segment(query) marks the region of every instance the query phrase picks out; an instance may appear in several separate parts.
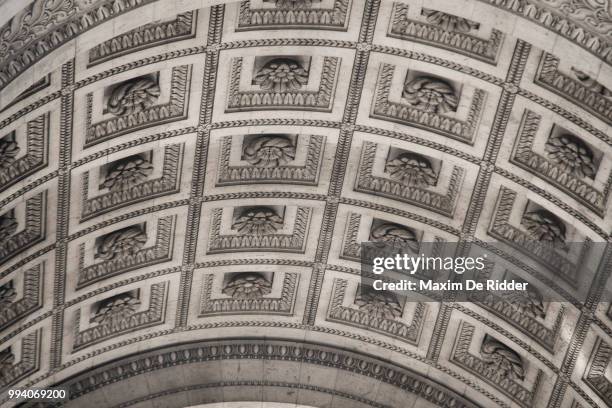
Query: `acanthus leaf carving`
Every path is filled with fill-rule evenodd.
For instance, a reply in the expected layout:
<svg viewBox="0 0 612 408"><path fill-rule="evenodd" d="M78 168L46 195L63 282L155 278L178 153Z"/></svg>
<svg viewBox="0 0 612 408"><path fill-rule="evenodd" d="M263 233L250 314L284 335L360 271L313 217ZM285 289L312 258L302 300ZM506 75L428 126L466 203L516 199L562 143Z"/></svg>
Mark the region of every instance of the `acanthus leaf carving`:
<svg viewBox="0 0 612 408"><path fill-rule="evenodd" d="M333 5L329 8L315 6L312 0L274 0L275 7L252 8L250 0L245 0L240 3L240 7L237 30L286 29L313 28L321 28L331 30L346 30L348 22L348 13L352 0L333 0Z"/></svg>

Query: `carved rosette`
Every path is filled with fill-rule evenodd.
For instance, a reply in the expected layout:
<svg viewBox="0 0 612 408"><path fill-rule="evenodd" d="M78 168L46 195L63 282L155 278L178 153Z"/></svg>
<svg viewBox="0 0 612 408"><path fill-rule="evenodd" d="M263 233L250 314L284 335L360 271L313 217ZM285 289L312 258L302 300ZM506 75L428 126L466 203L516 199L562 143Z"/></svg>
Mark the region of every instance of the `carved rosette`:
<svg viewBox="0 0 612 408"><path fill-rule="evenodd" d="M0 141L0 169L5 169L12 165L15 161L15 159L18 154L20 150L19 146L15 140L9 140L3 137Z"/></svg>
<svg viewBox="0 0 612 408"><path fill-rule="evenodd" d="M29 315L42 306L42 280L43 264L38 265L22 272L23 280L23 284L20 289L22 295L18 300L14 279L0 286L0 331L17 322L21 319Z"/></svg>
<svg viewBox="0 0 612 408"><path fill-rule="evenodd" d="M416 153L409 152L400 154L398 157L387 161L385 171L394 179L405 185L412 186L434 186L437 181L437 175L433 169L430 161L425 157Z"/></svg>
<svg viewBox="0 0 612 408"><path fill-rule="evenodd" d="M533 238L539 241L546 242L562 247L565 244L566 230L565 224L560 219L550 212L546 210L541 209L534 211L526 212L523 217L521 222L529 232Z"/></svg>
<svg viewBox="0 0 612 408"><path fill-rule="evenodd" d="M402 316L402 307L399 302L396 295L391 292L374 290L364 287L362 287L358 292L354 303L363 311L377 319L388 319L392 320Z"/></svg>
<svg viewBox="0 0 612 408"><path fill-rule="evenodd" d="M274 209L263 207L257 207L245 210L241 213L233 224L231 229L235 229L240 235L258 235L273 234L283 227L283 218L278 215Z"/></svg>
<svg viewBox="0 0 612 408"><path fill-rule="evenodd" d="M278 29L318 28L336 30L346 30L348 22L348 12L352 0L334 0L332 6L328 8L321 7L314 3L322 4L311 0L273 0L274 7L252 8L250 0L243 0L240 5L237 30L241 31L245 30Z"/></svg>
<svg viewBox="0 0 612 408"><path fill-rule="evenodd" d="M28 198L23 202L19 203L18 206L22 206L25 211L25 218L18 221L15 219L13 210L6 212L0 216L0 264L25 251L37 243L43 240L45 236L46 219L46 191ZM17 232L18 226L20 227Z"/></svg>
<svg viewBox="0 0 612 408"><path fill-rule="evenodd" d="M191 80L191 65L181 65L173 68L169 86L170 90L169 102L165 103L157 103L161 91L156 81L150 77L140 77L129 80L113 88L105 109L113 117L93 123L93 93L87 94L86 138L85 148L93 145L124 134L149 127L167 123L184 118L187 114L189 89Z"/></svg>
<svg viewBox="0 0 612 408"><path fill-rule="evenodd" d="M130 157L115 163L109 170L101 187L106 188L112 191L120 191L127 190L146 180L153 173L153 165L148 161L140 157Z"/></svg>
<svg viewBox="0 0 612 408"><path fill-rule="evenodd" d="M143 200L150 199L180 191L180 171L182 167L184 152L184 144L174 144L163 147L163 163L160 177L152 178L154 166L150 161L139 156L134 156L119 160L111 164L106 170L106 175L100 187L110 189L106 192L102 192L89 198L89 183L90 171L83 174L82 192L83 200L81 215L81 221L83 221ZM154 151L154 156L162 151Z"/></svg>
<svg viewBox="0 0 612 408"><path fill-rule="evenodd" d="M230 279L222 290L223 294L230 297L213 298L213 274L206 275L203 280L202 296L200 304L200 316L207 316L221 314L251 313L264 314L273 314L292 315L298 286L299 273L284 273L280 297L270 297L272 290L272 284L261 273L253 272L236 274Z"/></svg>
<svg viewBox="0 0 612 408"><path fill-rule="evenodd" d="M499 51L505 35L497 29L492 29L489 38L481 38L473 34L480 26L477 22L431 9L422 8L422 14L425 18L425 22L412 18L408 13L409 5L397 1L394 5L391 23L389 27L388 36L410 41L416 41L444 48L479 59L491 64L496 64Z"/></svg>
<svg viewBox="0 0 612 408"><path fill-rule="evenodd" d="M409 104L416 108L426 112L441 113L445 113L450 111L454 112L458 106L459 100L452 86L447 82L436 78L421 76L406 82L403 89L402 98Z"/></svg>
<svg viewBox="0 0 612 408"><path fill-rule="evenodd" d="M229 86L227 112L275 109L282 109L322 111L326 112L332 109L333 97L336 85L340 62L340 57L324 57L318 91L305 90L309 74L298 57L287 56L276 58L267 62L253 77L253 84L259 88L258 90L240 90L243 61L242 57L232 58Z"/></svg>
<svg viewBox="0 0 612 408"><path fill-rule="evenodd" d="M282 92L299 90L308 83L308 72L299 61L288 58L278 58L267 62L255 75L253 79L253 83L259 85L261 89L274 92Z"/></svg>
<svg viewBox="0 0 612 408"><path fill-rule="evenodd" d="M127 293L108 300L101 303L91 320L93 322L100 324L111 324L114 322L119 322L127 320L136 313L136 311L140 305L140 300L131 294Z"/></svg>
<svg viewBox="0 0 612 408"><path fill-rule="evenodd" d="M364 287L359 288L353 302L357 307L344 306L349 281L342 279L334 279L332 295L327 314L327 320L380 333L414 345L418 343L421 331L424 323L427 305L420 302L416 304L411 322L402 321L401 317L403 312L402 307L393 293L370 290Z"/></svg>
<svg viewBox="0 0 612 408"><path fill-rule="evenodd" d="M80 326L81 312L76 310L75 315L73 352L114 337L161 324L165 318L168 287L168 282L154 283L150 287L149 304L147 309L138 311L138 301L133 295L126 293L102 301L99 308L91 318L93 325L81 331Z"/></svg>
<svg viewBox="0 0 612 408"><path fill-rule="evenodd" d="M426 21L431 24L439 27L445 30L467 33L473 30L477 30L479 28L479 24L471 20L431 9L423 8L422 11L422 15L426 17Z"/></svg>
<svg viewBox="0 0 612 408"><path fill-rule="evenodd" d="M419 242L417 237L413 230L398 224L390 223L384 223L371 230L370 235L370 239L375 242L381 242L394 247L407 247L416 252L419 248Z"/></svg>
<svg viewBox="0 0 612 408"><path fill-rule="evenodd" d="M0 139L0 192L19 182L28 176L41 169L47 164L47 148L49 128L49 114L43 114L32 120L28 121L25 127L25 139L16 137L16 132L14 131Z"/></svg>
<svg viewBox="0 0 612 408"><path fill-rule="evenodd" d="M141 112L154 105L160 95L160 89L157 83L150 78L137 78L128 81L118 86L113 90L107 103L107 111L117 116L128 115Z"/></svg>
<svg viewBox="0 0 612 408"><path fill-rule="evenodd" d="M245 160L256 167L276 167L287 164L295 159L296 150L291 140L286 137L278 135L263 135L252 140L244 146L243 155Z"/></svg>
<svg viewBox="0 0 612 408"><path fill-rule="evenodd" d="M487 334L480 345L478 356L470 351L476 327L464 320L460 325L451 358L454 363L495 387L523 408L534 408L534 400L541 385L543 374L542 370L538 369L534 380L528 382L524 381L527 376L528 367L522 357L515 351L506 345Z"/></svg>
<svg viewBox="0 0 612 408"><path fill-rule="evenodd" d="M0 307L4 308L8 307L14 301L16 297L16 292L13 286L12 281L9 282L1 286L0 287Z"/></svg>
<svg viewBox="0 0 612 408"><path fill-rule="evenodd" d="M265 134L245 141L242 146L242 158L248 165L241 163L232 164L230 158L234 137L230 136L224 137L219 152L218 177L217 186L240 184L263 183L283 183L317 185L319 171L322 161L325 142L325 137L317 135L299 135L300 140L307 140L307 150L304 165L295 163L296 149L295 143L288 137L284 135Z"/></svg>
<svg viewBox="0 0 612 408"><path fill-rule="evenodd" d="M569 259L565 251L565 224L549 211L542 209L524 212L520 227L510 224L510 218L517 196L516 192L505 187L501 187L494 215L489 226L489 234L493 237L511 245L544 265L556 275L573 285L577 284L577 272L584 256L588 254L588 238L584 243L576 259Z"/></svg>
<svg viewBox="0 0 612 408"><path fill-rule="evenodd" d="M524 380L525 376L524 364L523 361L519 355L507 346L487 334L485 337L481 346L480 353L483 360L486 363L502 378Z"/></svg>
<svg viewBox="0 0 612 408"><path fill-rule="evenodd" d="M217 208L212 210L211 225L208 248L208 253L216 253L254 250L255 251L284 251L300 253L304 251L312 212L312 208L304 207L297 208L292 231L286 234L279 233L280 228L285 227L283 218L278 215L274 209L263 206L259 206L241 210L231 227L236 233L225 235L221 233L222 209Z"/></svg>
<svg viewBox="0 0 612 408"><path fill-rule="evenodd" d="M603 218L605 216L612 186L612 178L609 177L602 189L596 188L593 182L599 170L595 160L595 152L581 139L568 133L567 131L553 132L544 146L545 154L535 152L533 146L540 128L541 116L527 109L524 114L512 156L511 162L532 173L561 189Z"/></svg>
<svg viewBox="0 0 612 408"><path fill-rule="evenodd" d="M272 283L267 280L263 275L256 273L243 273L233 276L231 279L225 286L222 291L225 294L237 299L256 299L261 298L271 293L272 287Z"/></svg>
<svg viewBox="0 0 612 408"><path fill-rule="evenodd" d="M109 234L104 237L97 248L97 256L102 259L107 260L111 260L116 257L122 257L131 255L143 248L147 240L147 235L140 227L132 226Z"/></svg>
<svg viewBox="0 0 612 408"><path fill-rule="evenodd" d="M135 225L107 234L97 241L97 250L98 256L92 265L85 265L85 243L79 245L79 267L77 287L80 288L101 280L142 267L158 264L172 259L174 232L176 216L167 216L157 220L157 232L154 245L144 246L147 240L147 235L141 226Z"/></svg>
<svg viewBox="0 0 612 408"><path fill-rule="evenodd" d="M404 84L401 101L399 102L390 101L392 82L396 67L387 63L381 63L375 91L374 104L371 116L378 119L382 119L418 127L467 143L472 144L484 105L487 93L479 88L475 90L468 110L467 117L463 120L456 118L455 112L459 104L459 97L453 87L446 81L425 75L417 75L414 79L407 75Z"/></svg>
<svg viewBox="0 0 612 408"><path fill-rule="evenodd" d="M8 212L0 216L0 245L4 244L12 235L14 235L18 228L18 224L12 212Z"/></svg>
<svg viewBox="0 0 612 408"><path fill-rule="evenodd" d="M452 218L455 208L457 198L463 183L465 170L454 165L451 174L447 191L442 193L432 190L430 186L422 183L416 185L415 180L431 181L432 174L427 169L426 165L416 165L418 161L410 158L404 163L400 158L397 162L393 161L391 168L387 164L387 169L394 172L397 178L374 176L374 164L378 147L375 143L364 141L355 188L356 191L382 196L416 205ZM415 168L419 169L419 178L416 177ZM412 180L411 184L405 181ZM401 177L403 181L397 181Z"/></svg>
<svg viewBox="0 0 612 408"><path fill-rule="evenodd" d="M579 138L573 135L567 134L551 136L546 143L545 148L549 159L555 163L557 163L562 170L578 177L585 177L594 178L596 170L594 163L594 158L592 150Z"/></svg>

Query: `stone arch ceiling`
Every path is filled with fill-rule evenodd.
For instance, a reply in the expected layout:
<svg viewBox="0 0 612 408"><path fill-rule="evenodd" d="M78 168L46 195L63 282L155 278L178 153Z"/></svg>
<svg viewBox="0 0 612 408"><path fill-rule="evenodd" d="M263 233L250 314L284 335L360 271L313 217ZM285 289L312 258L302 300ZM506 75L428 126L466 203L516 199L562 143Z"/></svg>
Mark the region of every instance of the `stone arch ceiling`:
<svg viewBox="0 0 612 408"><path fill-rule="evenodd" d="M611 3L606 0L501 0L461 1L293 0L224 2L145 0L38 0L25 7L22 1L4 0L0 32L0 384L2 406L16 406L5 397L7 388L61 386L71 391L70 407L177 407L229 401L265 401L319 407L603 407L612 405L612 311L601 299L612 269L610 248L590 255L597 272L593 280L576 280L590 294L582 305L553 269L535 270L533 248L520 246L530 231L523 221L527 210L546 211L558 231L579 242L611 242L612 138ZM567 302L547 304L541 313L517 310L504 300L476 303L414 303L391 305L382 319L374 301L355 297L359 280L358 243L384 231L384 223L398 224L422 241L475 242L503 241L524 252L522 259L508 257L504 268L528 281L554 287ZM512 358L516 376L483 358L482 348L489 341ZM393 172L407 162L421 167L409 187Z"/></svg>

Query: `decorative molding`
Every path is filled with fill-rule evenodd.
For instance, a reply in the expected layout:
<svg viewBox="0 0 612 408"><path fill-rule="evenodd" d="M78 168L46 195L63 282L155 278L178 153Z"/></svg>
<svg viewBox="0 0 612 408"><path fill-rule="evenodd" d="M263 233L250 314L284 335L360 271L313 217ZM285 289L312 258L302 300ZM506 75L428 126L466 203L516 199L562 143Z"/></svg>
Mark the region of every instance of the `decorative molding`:
<svg viewBox="0 0 612 408"><path fill-rule="evenodd" d="M464 170L458 166L454 166L451 174L447 191L444 195L433 191L429 188L411 185L406 185L400 182L387 178L372 175L377 146L374 142L364 142L355 185L355 191L367 193L385 197L418 206L452 218L454 214L457 198L462 187L464 178Z"/></svg>
<svg viewBox="0 0 612 408"><path fill-rule="evenodd" d="M490 223L488 233L493 237L512 246L522 252L530 256L551 270L558 276L575 286L578 278L576 274L579 269L578 266L581 261L575 263L564 256L553 246L549 245L529 236L527 233L509 223L510 216L517 196L516 192L503 186L500 190L494 214ZM581 259L589 253L589 240L587 239L583 245L579 259Z"/></svg>
<svg viewBox="0 0 612 408"><path fill-rule="evenodd" d="M158 22L150 23L127 32L104 42L92 48L89 52L89 62L88 67L131 53L169 43L187 39L194 38L196 34L197 10L180 13L170 20Z"/></svg>
<svg viewBox="0 0 612 408"><path fill-rule="evenodd" d="M470 372L482 380L488 383L509 397L519 405L525 408L530 408L534 407L534 400L542 381L544 373L539 369L530 389L525 387L523 378L505 374L495 364L491 364L479 357L470 353L470 346L473 340L475 326L467 322L462 321L458 330L457 336L451 357L451 361L460 367ZM505 354L511 353L516 354L513 350L502 344L508 350Z"/></svg>
<svg viewBox="0 0 612 408"><path fill-rule="evenodd" d="M39 370L40 365L42 329L39 329L25 336L21 340L21 345L20 360L17 364L13 364L14 359L14 355L10 347L0 350L0 391L15 384Z"/></svg>
<svg viewBox="0 0 612 408"><path fill-rule="evenodd" d="M169 86L170 90L169 102L147 107L141 111L113 117L96 123L92 123L93 103L93 93L87 94L86 135L85 148L90 147L98 143L135 131L187 118L192 68L190 64L181 66L173 67L171 79Z"/></svg>
<svg viewBox="0 0 612 408"><path fill-rule="evenodd" d="M504 34L500 31L496 29L492 29L489 39L483 39L468 33L446 29L429 23L415 20L409 18L408 11L409 5L402 3L394 2L391 21L389 25L388 36L391 37L409 41L415 41L443 48L496 65L498 54L504 39Z"/></svg>
<svg viewBox="0 0 612 408"><path fill-rule="evenodd" d="M166 368L204 362L216 362L230 360L270 360L303 363L328 367L332 364L337 369L370 378L413 394L442 408L477 408L476 404L449 390L445 386L423 377L408 369L360 355L354 352L344 350L340 351L329 347L313 344L284 341L239 339L234 340L185 345L181 347L154 351L134 360L122 362L78 377L64 384L67 388L71 400L77 399L103 387L145 373Z"/></svg>
<svg viewBox="0 0 612 408"><path fill-rule="evenodd" d="M88 7L87 2L76 2L72 0L36 0L30 3L7 23L0 28L0 77L0 90L10 83L25 70L62 45L93 27L126 12L156 1L157 0L100 0L94 1Z"/></svg>
<svg viewBox="0 0 612 408"><path fill-rule="evenodd" d="M0 149L0 192L1 192L39 170L47 166L48 158L49 124L49 118L50 114L46 113L26 123L25 146L22 145L24 137L16 138L16 132L14 131L0 139L0 145L5 138L13 138L18 150L25 147L26 151L25 155L9 162L2 155L1 146Z"/></svg>
<svg viewBox="0 0 612 408"><path fill-rule="evenodd" d="M292 234L280 234L267 232L262 234L255 234L247 233L243 234L221 235L221 228L222 208L216 208L211 211L211 228L209 237L208 254L249 251L274 251L304 253L312 212L312 208L304 207L297 207L297 209Z"/></svg>
<svg viewBox="0 0 612 408"><path fill-rule="evenodd" d="M337 30L346 31L348 24L348 16L351 6L352 0L333 0L333 6L330 8L313 7L311 0L286 2L292 5L279 5L279 0L274 8L251 8L249 0L245 0L240 3L239 14L236 31L271 29L314 29Z"/></svg>
<svg viewBox="0 0 612 408"><path fill-rule="evenodd" d="M149 303L148 309L137 312L125 314L115 319L105 320L88 328L81 331L80 326L81 314L81 310L75 311L74 335L73 352L75 352L89 346L115 337L158 325L164 322L169 282L164 282L152 284L150 288Z"/></svg>
<svg viewBox="0 0 612 408"><path fill-rule="evenodd" d="M612 347L605 342L602 338L598 338L594 347L586 369L583 378L585 382L607 405L612 406L612 383L606 376L606 372L612 360Z"/></svg>
<svg viewBox="0 0 612 408"><path fill-rule="evenodd" d="M11 102L4 107L5 108L0 109L0 112L3 112L9 108L37 93L48 87L51 83L51 74L48 74L33 84L21 93Z"/></svg>
<svg viewBox="0 0 612 408"><path fill-rule="evenodd" d="M7 304L0 302L1 307L0 311L0 331L1 331L42 307L42 281L44 270L44 262L43 262L23 272L23 285L22 296L19 300L10 302ZM14 281L9 281L8 284L14 285ZM1 289L4 285L0 285Z"/></svg>
<svg viewBox="0 0 612 408"><path fill-rule="evenodd" d="M184 144L172 144L164 147L162 175L159 178L146 180L136 184L127 189L116 191L111 191L89 198L88 196L89 184L89 172L83 173L82 186L82 195L83 199L80 222L84 221L135 203L179 192L180 188L181 176L184 151Z"/></svg>
<svg viewBox="0 0 612 408"><path fill-rule="evenodd" d="M556 342L559 338L561 327L566 314L566 308L563 304L554 320L551 328L545 326L541 320L546 316L537 316L533 313L529 313L519 306L530 301L527 295L514 295L522 297L516 300L522 303L517 305L510 299L503 296L499 296L496 292L490 291L485 293L475 292L469 295L470 301L476 302L477 305L499 317L503 321L508 322L527 336L533 339L539 344L546 348L549 352L553 353ZM491 271L489 267L479 274L478 280L483 281L490 278ZM528 287L532 287L531 282Z"/></svg>
<svg viewBox="0 0 612 408"><path fill-rule="evenodd" d="M496 7L510 11L543 26L573 42L581 46L598 57L610 63L612 62L612 42L610 42L608 34L612 28L612 21L609 0L541 0L481 0Z"/></svg>
<svg viewBox="0 0 612 408"><path fill-rule="evenodd" d="M425 111L404 102L389 102L392 80L396 68L393 64L382 63L380 68L375 91L371 117L384 120L388 120L402 124L413 126L438 133L465 143L472 144L474 139L487 94L484 90L476 89L471 102L467 119L463 121L443 114Z"/></svg>
<svg viewBox="0 0 612 408"><path fill-rule="evenodd" d="M390 336L414 345L418 345L420 335L424 325L427 307L424 303L418 302L411 322L407 323L400 320L401 316L393 319L369 313L365 310L344 306L348 281L341 279L334 279L332 292L327 314L327 320L330 321L347 325L380 333L387 336Z"/></svg>
<svg viewBox="0 0 612 408"><path fill-rule="evenodd" d="M512 155L510 161L529 172L556 186L603 218L605 214L612 185L612 177L608 177L605 187L603 191L598 190L588 183L584 177L579 177L572 174L561 166L533 151L533 144L540 125L541 116L529 110L525 110Z"/></svg>
<svg viewBox="0 0 612 408"><path fill-rule="evenodd" d="M157 264L171 260L174 242L174 237L176 222L176 216L168 216L157 219L157 234L154 246L137 248L131 253L118 254L110 259L95 263L89 266L85 266L85 243L80 244L79 249L79 264L77 286L78 289L82 288L99 281L105 279L140 268Z"/></svg>
<svg viewBox="0 0 612 408"><path fill-rule="evenodd" d="M320 83L318 91L294 90L284 90L240 91L240 86L243 63L243 57L232 58L228 94L228 104L225 112L249 111L277 109L302 110L329 112L332 108L336 84L340 66L340 57L324 57L323 59Z"/></svg>
<svg viewBox="0 0 612 408"><path fill-rule="evenodd" d="M44 240L46 231L46 191L25 200L25 227L20 231L11 235L0 243L0 264L3 264L15 256L25 251L34 245Z"/></svg>
<svg viewBox="0 0 612 408"><path fill-rule="evenodd" d="M544 51L534 81L535 83L559 95L572 102L576 105L585 109L602 120L609 125L612 125L612 98L594 90L578 79L571 78L570 76L557 70L561 59Z"/></svg>
<svg viewBox="0 0 612 408"><path fill-rule="evenodd" d="M203 280L199 316L202 317L216 315L249 314L271 314L292 315L298 287L299 273L285 273L284 275L280 297L276 298L267 297L247 298L241 298L225 297L216 299L212 297L212 287L215 275L211 274L205 275Z"/></svg>
<svg viewBox="0 0 612 408"><path fill-rule="evenodd" d="M315 135L309 135L305 163L303 166L288 164L281 164L274 166L234 165L230 165L230 154L233 137L227 136L223 138L219 155L218 176L217 186L248 184L259 183L292 184L317 185L320 168L322 161L326 137Z"/></svg>

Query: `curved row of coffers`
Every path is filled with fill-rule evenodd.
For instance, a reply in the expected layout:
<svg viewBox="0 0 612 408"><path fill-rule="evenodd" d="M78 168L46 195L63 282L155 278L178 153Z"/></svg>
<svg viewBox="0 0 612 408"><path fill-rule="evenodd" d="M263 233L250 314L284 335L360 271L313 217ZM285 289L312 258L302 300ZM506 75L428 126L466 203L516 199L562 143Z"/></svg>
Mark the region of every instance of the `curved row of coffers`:
<svg viewBox="0 0 612 408"><path fill-rule="evenodd" d="M203 68L186 57L167 68L143 69L112 84L96 86L96 76L78 82L73 94L62 92L59 111L42 106L28 116L31 120L1 138L1 190L14 193L4 201L9 209L0 215L1 300L3 329L26 321L45 304L42 284L63 273L65 297L60 300L65 327L58 334L67 344L52 351L65 363L71 355L121 336L126 339L143 329L172 327L171 313L200 318L246 314L300 317L297 306L328 295L324 321L366 330L405 347L426 348L427 333L425 321L437 312L424 302L408 306L394 295L360 291L353 276L361 240L401 241L417 247L426 240L456 240L473 215L461 201L489 201L479 228L467 229L479 239L496 238L522 250L533 262L514 260L489 272L495 274L512 273L556 288L570 299L580 280L572 274L585 253L569 259L559 249L567 242L610 237L597 223L609 220L610 155L608 141L600 130L579 129L580 120L562 119L533 104L522 110L508 100L528 96L531 88L519 80L525 67L537 60L529 46L518 40L503 91L489 92L476 81L453 80L451 71L409 62L410 58L381 62L376 58L386 47L356 48L356 62L328 50L321 53L287 48L256 55L223 54L222 47L198 51L211 56ZM447 359L451 365L479 378L525 408L541 402L544 374L559 374L554 354L567 348L561 333L579 319L575 310L541 304L536 295L533 306L520 311L506 299L477 299L481 308L506 321L514 330L481 328L479 312L454 308L462 322L445 331L454 341ZM474 36L479 24L425 8L418 17L408 15L408 7L395 4L387 36L432 44L495 64L504 35L495 31L488 42ZM531 82L559 94L609 125L611 119L609 89L580 70L559 71L559 59L542 52ZM86 55L91 66L150 46L197 37L196 11L157 24L160 31L149 25L100 45ZM5 336L13 344L2 350L2 385L13 385L41 370L42 330L32 327ZM346 84L338 78L345 66L374 78L371 89L367 117L319 120L338 111L337 101L358 87L359 79ZM194 95L202 77L213 90L199 111L223 106L217 121L212 112L197 126L179 127L112 148L104 142L126 139L126 135L187 120L197 114ZM609 401L609 385L601 369L607 365L606 343L598 343L584 372L584 381L603 401ZM232 252L284 254L268 262L282 266L223 268ZM259 111L305 111L314 118L230 122L231 114ZM194 305L173 310L184 284L169 275L191 267ZM490 155L490 148L509 142L504 160L540 180L532 183ZM497 94L499 123L520 115L516 133L486 123ZM314 292L307 279L321 272L320 262L341 272L322 281L328 292ZM331 238L316 233L328 229L341 244L329 247L324 258L315 247ZM73 85L75 63L62 68L62 87ZM548 241L556 249L547 255L541 247L521 246L530 239ZM200 230L190 230L185 222L198 205ZM66 179L66 143L70 143L76 158ZM501 182L501 188L483 188L481 172ZM551 274L533 276L531 263L547 266ZM26 183L50 165L58 169L32 183ZM458 140L457 149L426 140ZM189 192L204 169L207 183ZM251 191L253 185L273 185L280 190ZM358 101L349 97L344 110L356 110ZM334 181L338 176L346 180L341 196ZM209 139L204 161L198 139ZM223 8L215 8L208 19L223 18ZM330 219L329 204L336 205L337 216ZM530 364L528 354L536 354L541 363ZM70 219L59 209L70 203ZM226 84L212 82L216 76L228 78ZM275 131L252 131L262 124ZM66 191L82 192L74 198L66 197ZM302 186L297 190L280 192L287 186ZM479 385L462 376L464 382L478 389ZM501 406L504 401L482 392ZM483 156L477 151L489 139ZM66 226L54 225L55 219L66 221ZM246 254L243 264L256 263ZM345 154L346 170L338 164ZM59 134L59 145L48 134ZM210 274L198 271L217 266ZM181 251L193 260L181 260ZM565 194L574 204L564 204ZM15 256L29 254L15 263Z"/></svg>

